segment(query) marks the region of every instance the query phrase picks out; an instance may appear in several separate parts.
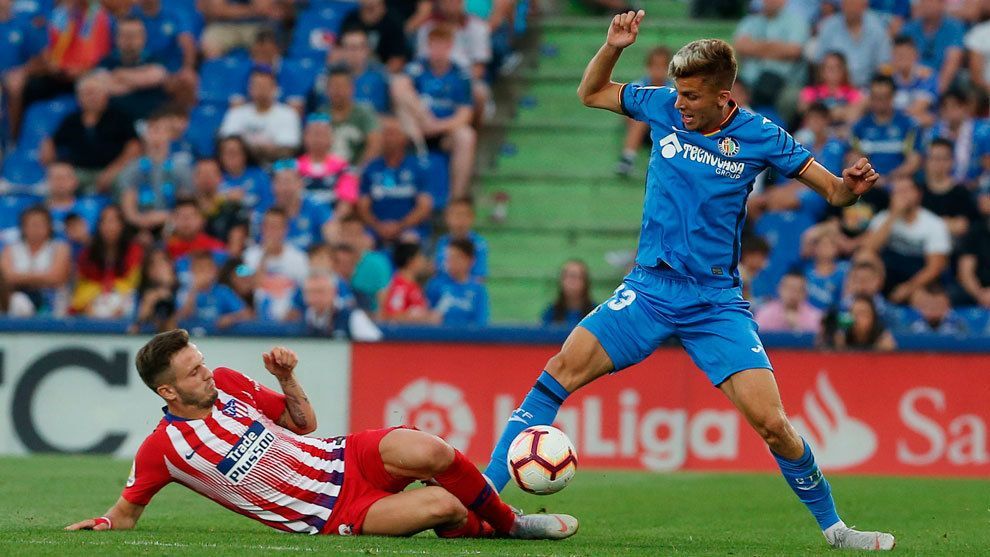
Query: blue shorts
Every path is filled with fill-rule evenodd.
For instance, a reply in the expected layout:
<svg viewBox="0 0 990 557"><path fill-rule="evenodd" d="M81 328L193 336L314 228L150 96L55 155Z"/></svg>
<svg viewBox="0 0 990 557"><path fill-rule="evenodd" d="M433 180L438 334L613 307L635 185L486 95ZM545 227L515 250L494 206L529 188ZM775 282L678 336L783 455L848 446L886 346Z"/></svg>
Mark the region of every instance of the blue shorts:
<svg viewBox="0 0 990 557"><path fill-rule="evenodd" d="M700 285L673 270L636 266L611 296L578 324L596 337L611 359L616 372L631 366L650 356L668 337L677 336L694 362L716 387L735 373L748 369L772 367L758 335L758 327L740 288L714 288Z"/></svg>

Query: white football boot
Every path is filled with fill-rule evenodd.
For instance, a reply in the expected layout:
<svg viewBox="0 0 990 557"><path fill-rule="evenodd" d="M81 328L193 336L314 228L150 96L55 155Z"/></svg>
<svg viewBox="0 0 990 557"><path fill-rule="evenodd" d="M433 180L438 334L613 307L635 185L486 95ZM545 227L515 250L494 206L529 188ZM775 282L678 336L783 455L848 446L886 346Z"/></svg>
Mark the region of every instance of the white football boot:
<svg viewBox="0 0 990 557"><path fill-rule="evenodd" d="M892 550L897 542L891 533L870 531L864 532L848 527L841 521L822 532L831 547L839 549L878 550Z"/></svg>
<svg viewBox="0 0 990 557"><path fill-rule="evenodd" d="M518 539L543 540L556 540L568 538L577 532L579 524L575 517L564 514L531 514L527 515L517 515L515 522L507 537Z"/></svg>

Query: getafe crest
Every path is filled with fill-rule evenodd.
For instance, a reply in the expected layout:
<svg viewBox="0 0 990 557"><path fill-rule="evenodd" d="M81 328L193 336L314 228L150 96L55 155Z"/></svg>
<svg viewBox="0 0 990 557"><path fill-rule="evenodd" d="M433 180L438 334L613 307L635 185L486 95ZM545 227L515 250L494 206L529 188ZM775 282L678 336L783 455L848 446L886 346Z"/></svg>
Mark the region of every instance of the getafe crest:
<svg viewBox="0 0 990 557"><path fill-rule="evenodd" d="M738 142L734 139L730 137L723 137L718 142L718 147L721 154L727 157L732 157L739 153L740 147Z"/></svg>

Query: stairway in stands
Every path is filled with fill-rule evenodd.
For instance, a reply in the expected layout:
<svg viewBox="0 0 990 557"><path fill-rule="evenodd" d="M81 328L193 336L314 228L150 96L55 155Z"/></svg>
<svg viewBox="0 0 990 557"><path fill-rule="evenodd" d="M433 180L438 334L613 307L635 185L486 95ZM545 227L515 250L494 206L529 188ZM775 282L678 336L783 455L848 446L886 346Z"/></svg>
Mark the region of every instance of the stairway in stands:
<svg viewBox="0 0 990 557"><path fill-rule="evenodd" d="M562 0L563 8L535 22L534 36L527 61L511 82L513 109L502 112L495 127L498 145L489 157L483 157L477 192L479 200L479 229L489 242L490 290L493 322L535 323L555 294L558 269L569 258L582 258L591 267L594 300L601 301L619 284L623 270L606 263L605 253L635 249L640 222L647 151L641 151L635 174L626 180L613 174L624 131L623 116L583 107L575 93L584 67L603 42L609 17L584 15L567 0ZM648 0L641 2L648 14L637 43L623 54L614 76L618 81L630 81L641 78L645 52L654 45L665 44L675 49L694 39L704 37L730 38L735 22L689 20L686 3L675 0ZM507 192L510 198L507 220L495 224L490 218L495 192Z"/></svg>

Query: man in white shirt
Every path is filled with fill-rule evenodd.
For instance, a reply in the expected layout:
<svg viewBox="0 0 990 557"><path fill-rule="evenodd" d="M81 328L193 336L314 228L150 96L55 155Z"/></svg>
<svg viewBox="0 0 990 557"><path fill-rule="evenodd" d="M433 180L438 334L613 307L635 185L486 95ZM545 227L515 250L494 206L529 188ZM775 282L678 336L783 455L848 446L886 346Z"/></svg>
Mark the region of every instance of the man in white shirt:
<svg viewBox="0 0 990 557"><path fill-rule="evenodd" d="M249 103L230 109L225 115L220 131L220 137L237 136L244 138L255 157L266 162L291 157L301 144L301 126L298 113L287 105L276 101L278 85L275 76L269 67L256 67L251 74L249 84Z"/></svg>
<svg viewBox="0 0 990 557"><path fill-rule="evenodd" d="M900 304L906 303L915 291L939 280L941 274L946 268L951 250L951 238L945 222L935 214L921 206L922 192L912 178L900 175L893 180L889 209L880 212L872 220L869 229L869 235L862 246L881 255L887 268L887 278L886 289L892 302Z"/></svg>

